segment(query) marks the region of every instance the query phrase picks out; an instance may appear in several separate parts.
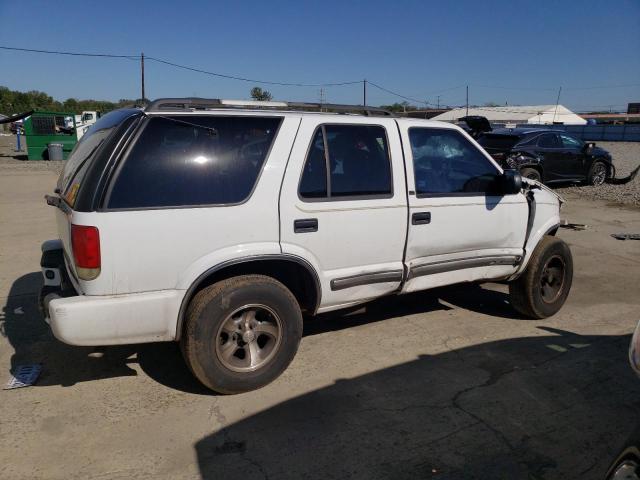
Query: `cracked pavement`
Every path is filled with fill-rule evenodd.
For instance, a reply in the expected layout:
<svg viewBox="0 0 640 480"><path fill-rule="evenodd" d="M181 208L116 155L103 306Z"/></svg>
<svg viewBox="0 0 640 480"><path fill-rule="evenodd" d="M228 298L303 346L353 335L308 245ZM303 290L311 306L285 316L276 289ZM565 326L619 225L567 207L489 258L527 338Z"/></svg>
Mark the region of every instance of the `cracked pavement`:
<svg viewBox="0 0 640 480"><path fill-rule="evenodd" d="M0 294L4 306L0 320L0 361L6 382L11 367L26 363L43 363L43 372L36 386L0 393L1 479L123 478L185 479L374 478L423 478L599 479L639 420L640 383L628 366L626 356L631 333L640 316L640 242L614 240L610 232L640 232L640 209L585 200L570 194L562 216L572 222L590 225L584 232L561 230L559 235L571 244L575 262L575 280L568 302L557 316L545 321L523 320L510 309L504 285L463 285L399 297L384 298L363 307L307 319L299 353L288 370L273 384L254 392L233 396L215 396L199 386L185 367L176 344L135 345L100 349L70 347L56 341L38 315L35 296L39 285L39 243L55 235L54 217L41 197L53 188L55 175L42 169L34 173L21 170L2 171L0 184Z"/></svg>

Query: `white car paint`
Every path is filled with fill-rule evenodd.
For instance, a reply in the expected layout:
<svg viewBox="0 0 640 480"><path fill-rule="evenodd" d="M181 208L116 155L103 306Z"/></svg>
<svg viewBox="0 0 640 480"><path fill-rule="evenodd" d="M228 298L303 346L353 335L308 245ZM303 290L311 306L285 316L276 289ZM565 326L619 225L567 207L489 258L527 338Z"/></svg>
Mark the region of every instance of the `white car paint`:
<svg viewBox="0 0 640 480"><path fill-rule="evenodd" d="M524 269L535 245L559 220L559 198L545 189L535 190L536 217L525 249L528 209L525 195L421 198L408 194L414 184L412 160L407 131L412 126L461 130L454 125L425 120L347 115L240 110L209 110L198 115L281 115L283 121L250 199L240 205L110 211L57 213L58 230L67 258L68 270L79 296L53 299L48 302L49 319L55 336L66 343L81 345L101 345L176 340L179 336L179 316L187 291L202 274L223 263L253 256L288 254L304 259L316 270L321 289L319 312L334 310L395 292L403 293L461 282L513 278ZM348 124L381 125L386 131L392 163L393 196L366 200L304 201L296 194L309 145L319 124ZM69 224L96 226L100 232L101 274L94 280L78 280L74 273ZM396 271L401 278L332 290L332 280ZM489 263L407 278L407 272L481 258ZM294 219L318 218L318 232L302 233L293 232ZM428 225L410 225L411 213L430 210L433 219ZM494 259L516 258L512 263L490 263ZM501 171L490 155L485 156Z"/></svg>

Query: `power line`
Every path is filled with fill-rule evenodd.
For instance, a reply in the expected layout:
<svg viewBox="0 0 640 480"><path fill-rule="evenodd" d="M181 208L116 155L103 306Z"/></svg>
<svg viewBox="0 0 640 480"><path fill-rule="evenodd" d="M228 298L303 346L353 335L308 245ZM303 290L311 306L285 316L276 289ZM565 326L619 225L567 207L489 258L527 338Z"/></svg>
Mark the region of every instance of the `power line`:
<svg viewBox="0 0 640 480"><path fill-rule="evenodd" d="M359 80L340 82L314 83L284 82L255 79L234 75L215 72L172 62L160 58L147 56L145 59L177 68L226 79L269 85L303 87L326 87L343 86L364 83L366 90L366 82L382 91L402 99L427 106L436 106L427 101L417 99L391 90L370 81ZM73 56L112 58L123 58L136 61L142 61L142 55L124 55L101 53L75 52L54 50L32 49L18 47L0 46L2 50ZM483 88L513 90L524 90L555 91L555 87L519 87L476 85L475 87ZM621 85L610 85L571 87L564 87L565 90L583 90L617 88L636 87L640 84L623 84ZM464 86L456 86L432 91L427 93L431 94L464 88ZM449 105L441 105L446 107L453 108Z"/></svg>
<svg viewBox="0 0 640 480"><path fill-rule="evenodd" d="M273 85L284 86L309 87L324 87L349 85L362 83L363 80L330 83L306 83L284 82L271 81L254 79L219 73L208 71L201 69L178 64L154 57L146 56L145 58L156 62L191 71L217 77L253 83Z"/></svg>
<svg viewBox="0 0 640 480"><path fill-rule="evenodd" d="M52 54L73 56L96 57L121 58L135 59L139 59L139 55L119 55L113 54L91 53L72 52L62 51L41 50L37 49L31 49L14 47L0 46L0 49L6 50L19 51L38 53Z"/></svg>
<svg viewBox="0 0 640 480"><path fill-rule="evenodd" d="M367 83L385 92L406 100L426 105L429 105L430 103L425 101L406 96L400 94L385 88L379 85L368 80Z"/></svg>
<svg viewBox="0 0 640 480"><path fill-rule="evenodd" d="M522 90L545 91L556 91L558 87L514 87L502 86L480 85L470 85L476 88L503 89L506 90ZM576 87L563 87L563 89L568 90L579 90L602 89L616 88L635 87L640 86L640 84L624 84L622 85L604 85L598 86Z"/></svg>
<svg viewBox="0 0 640 480"><path fill-rule="evenodd" d="M622 85L616 85L600 86L578 87L567 87L571 90L582 90L599 89L620 88L632 87L636 87L640 86L640 84L624 84Z"/></svg>
<svg viewBox="0 0 640 480"><path fill-rule="evenodd" d="M348 85L361 83L361 80L344 82L322 83L309 83L287 82L282 82L254 79L214 72L179 64L155 57L145 56L145 59L187 70L222 78L261 84L285 86L310 87L324 87ZM141 59L141 55L122 55L97 53L75 52L53 50L31 49L15 47L0 46L0 49L6 50L61 55L90 57L123 58L137 60Z"/></svg>

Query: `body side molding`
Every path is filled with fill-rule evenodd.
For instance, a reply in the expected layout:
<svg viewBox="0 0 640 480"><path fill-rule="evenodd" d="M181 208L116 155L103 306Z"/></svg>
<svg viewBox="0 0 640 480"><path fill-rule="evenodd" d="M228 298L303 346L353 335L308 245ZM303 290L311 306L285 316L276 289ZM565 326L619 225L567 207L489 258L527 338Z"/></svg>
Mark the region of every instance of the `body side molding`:
<svg viewBox="0 0 640 480"><path fill-rule="evenodd" d="M384 271L368 273L333 279L330 283L331 289L333 291L340 290L357 286L379 283L396 282L402 282L404 273L403 270L394 270L390 271Z"/></svg>
<svg viewBox="0 0 640 480"><path fill-rule="evenodd" d="M512 265L516 266L521 260L521 256L517 255L493 255L482 257L474 257L443 261L418 266L410 269L408 279L415 278L421 276L469 268L503 265Z"/></svg>

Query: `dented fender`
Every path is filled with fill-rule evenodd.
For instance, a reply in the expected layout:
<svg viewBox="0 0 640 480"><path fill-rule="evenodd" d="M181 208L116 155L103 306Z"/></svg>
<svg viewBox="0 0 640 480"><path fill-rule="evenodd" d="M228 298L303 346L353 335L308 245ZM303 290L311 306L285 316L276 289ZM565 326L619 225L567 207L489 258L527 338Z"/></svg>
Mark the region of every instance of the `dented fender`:
<svg viewBox="0 0 640 480"><path fill-rule="evenodd" d="M560 226L560 209L565 200L553 191L538 182L528 179L523 179L528 185L527 194L535 204L530 205L530 211L533 215L528 226L528 233L524 247L524 254L523 259L514 275L508 279L513 280L524 272L535 248L545 235L555 231Z"/></svg>

